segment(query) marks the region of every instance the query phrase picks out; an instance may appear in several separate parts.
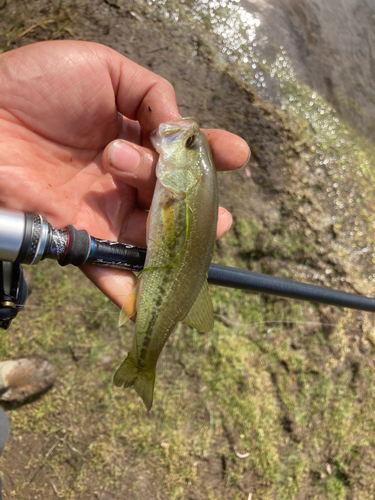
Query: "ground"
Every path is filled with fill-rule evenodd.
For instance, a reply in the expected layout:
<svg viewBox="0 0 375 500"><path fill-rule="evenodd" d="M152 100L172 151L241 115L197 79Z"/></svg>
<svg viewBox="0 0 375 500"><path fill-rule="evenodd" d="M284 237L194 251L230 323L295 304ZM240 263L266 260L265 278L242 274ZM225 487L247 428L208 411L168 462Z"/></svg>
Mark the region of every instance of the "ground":
<svg viewBox="0 0 375 500"><path fill-rule="evenodd" d="M54 498L85 500L244 499L374 499L375 460L375 384L373 366L375 331L371 314L212 287L216 329L206 336L180 325L164 349L158 368L153 410L148 414L133 390L113 388L112 375L131 345L132 328L117 327L118 310L75 269L63 269L51 261L31 270L35 283L26 308L2 336L0 351L1 359L36 354L45 356L57 365L59 376L52 390L23 406L8 407L13 433L0 463L4 476L4 497L24 500ZM312 150L311 138L301 138L299 124L269 104L260 101L254 90L239 80L230 67L218 64L210 47L192 28L167 23L142 2L103 1L55 2L48 1L24 2L0 2L0 49L7 50L43 39L72 38L102 42L169 80L174 85L182 115L198 117L202 127L225 128L242 136L252 147L252 160L244 170L219 175L221 204L233 212L234 228L217 244L214 261L289 278L307 280L351 291L359 290L361 281L342 257L332 251L332 245L339 236L334 225L319 225L324 208L310 193L324 189L313 176L298 190L304 152Z"/></svg>

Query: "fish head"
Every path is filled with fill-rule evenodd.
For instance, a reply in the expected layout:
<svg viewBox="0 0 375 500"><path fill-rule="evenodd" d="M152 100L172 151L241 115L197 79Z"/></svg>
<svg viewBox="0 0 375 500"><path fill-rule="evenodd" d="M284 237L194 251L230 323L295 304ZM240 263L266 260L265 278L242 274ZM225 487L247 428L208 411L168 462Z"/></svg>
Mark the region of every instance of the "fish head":
<svg viewBox="0 0 375 500"><path fill-rule="evenodd" d="M155 149L160 155L160 160L163 162L164 168L170 166L173 170L180 169L185 169L196 165L202 148L205 143L206 139L204 135L200 130L198 122L193 118L180 118L164 123L160 124L159 128L152 132L150 136L151 141Z"/></svg>

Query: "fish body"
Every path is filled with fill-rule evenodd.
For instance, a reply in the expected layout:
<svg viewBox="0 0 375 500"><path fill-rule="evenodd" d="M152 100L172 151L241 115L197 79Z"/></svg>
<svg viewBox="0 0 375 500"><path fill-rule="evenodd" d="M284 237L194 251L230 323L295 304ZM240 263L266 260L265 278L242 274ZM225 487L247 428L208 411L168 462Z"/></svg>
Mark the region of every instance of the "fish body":
<svg viewBox="0 0 375 500"><path fill-rule="evenodd" d="M160 353L177 323L183 321L201 331L211 331L213 327L213 311L206 278L212 256L216 233L218 210L218 191L216 173L207 139L194 118L181 118L161 125L151 136L152 143L160 155L156 171L157 181L149 214L146 258L144 270L140 274L135 292L135 298L137 314L134 342L131 351L116 373L114 379L115 385L128 387L133 385L149 411L152 405L156 363ZM130 313L123 311L124 320Z"/></svg>

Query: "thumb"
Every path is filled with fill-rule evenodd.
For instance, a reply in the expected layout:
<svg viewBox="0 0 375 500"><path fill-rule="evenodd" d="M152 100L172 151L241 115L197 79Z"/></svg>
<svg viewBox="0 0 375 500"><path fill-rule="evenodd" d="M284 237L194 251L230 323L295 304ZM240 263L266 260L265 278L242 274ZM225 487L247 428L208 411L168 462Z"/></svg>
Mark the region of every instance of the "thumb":
<svg viewBox="0 0 375 500"><path fill-rule="evenodd" d="M152 196L156 181L156 167L158 156L156 152L125 140L119 139L110 143L104 150L102 160L104 168L114 177L131 186L138 190L138 205L143 208L148 208L151 203Z"/></svg>

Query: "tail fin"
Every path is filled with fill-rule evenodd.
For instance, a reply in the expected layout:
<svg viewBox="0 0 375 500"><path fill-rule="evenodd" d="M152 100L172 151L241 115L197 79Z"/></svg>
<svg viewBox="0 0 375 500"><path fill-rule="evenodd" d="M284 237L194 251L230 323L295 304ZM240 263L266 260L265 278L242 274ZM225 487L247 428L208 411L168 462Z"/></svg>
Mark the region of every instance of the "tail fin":
<svg viewBox="0 0 375 500"><path fill-rule="evenodd" d="M147 372L145 371L139 371L138 376L135 382L135 388L137 393L143 401L148 411L151 409L153 401L153 397L155 377L155 370L151 370Z"/></svg>
<svg viewBox="0 0 375 500"><path fill-rule="evenodd" d="M138 375L138 369L130 353L128 355L117 370L114 376L114 384L118 387L124 386L125 388L130 387L134 384L136 379Z"/></svg>
<svg viewBox="0 0 375 500"><path fill-rule="evenodd" d="M119 387L123 386L126 388L134 385L137 393L143 401L148 411L152 408L153 396L155 377L155 370L150 370L146 371L139 369L130 353L129 353L114 375L114 384Z"/></svg>

